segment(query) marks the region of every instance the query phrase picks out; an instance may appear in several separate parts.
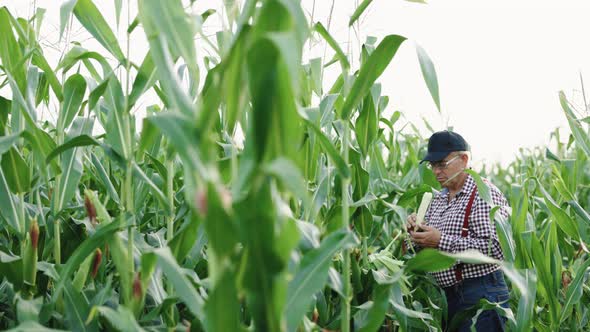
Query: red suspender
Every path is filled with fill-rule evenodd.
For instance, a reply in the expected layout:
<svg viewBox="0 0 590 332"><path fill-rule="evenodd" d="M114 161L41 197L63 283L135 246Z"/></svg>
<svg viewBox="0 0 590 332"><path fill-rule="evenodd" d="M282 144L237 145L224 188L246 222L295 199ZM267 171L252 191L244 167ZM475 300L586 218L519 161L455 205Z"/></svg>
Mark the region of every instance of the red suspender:
<svg viewBox="0 0 590 332"><path fill-rule="evenodd" d="M465 213L463 224L461 232L461 237L467 237L468 235L469 223L469 219L477 190L477 186L476 185L472 191L472 192L470 197L466 208ZM461 281L463 279L462 276L462 267L463 269L462 263L458 263L455 272L455 274L457 281Z"/></svg>
<svg viewBox="0 0 590 332"><path fill-rule="evenodd" d="M467 205L461 234L462 237L467 237L468 235L469 219L477 190L477 185L473 190Z"/></svg>

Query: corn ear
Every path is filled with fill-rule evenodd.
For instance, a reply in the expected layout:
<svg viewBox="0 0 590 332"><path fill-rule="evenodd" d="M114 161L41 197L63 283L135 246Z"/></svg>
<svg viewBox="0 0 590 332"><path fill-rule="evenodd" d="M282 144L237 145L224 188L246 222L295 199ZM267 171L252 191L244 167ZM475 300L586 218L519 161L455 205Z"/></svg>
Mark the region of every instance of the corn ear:
<svg viewBox="0 0 590 332"><path fill-rule="evenodd" d="M93 259L92 269L92 273L91 275L93 279L95 278L98 272L102 259L102 252L100 248L97 248Z"/></svg>
<svg viewBox="0 0 590 332"><path fill-rule="evenodd" d="M416 222L417 225L421 225L424 221L424 218L433 196L431 192L427 192L423 195L421 203L418 210Z"/></svg>
<svg viewBox="0 0 590 332"><path fill-rule="evenodd" d="M33 219L30 228L29 232L26 239L23 256L23 278L26 283L32 286L34 286L36 282L37 260L37 255L39 232L39 228L36 219Z"/></svg>

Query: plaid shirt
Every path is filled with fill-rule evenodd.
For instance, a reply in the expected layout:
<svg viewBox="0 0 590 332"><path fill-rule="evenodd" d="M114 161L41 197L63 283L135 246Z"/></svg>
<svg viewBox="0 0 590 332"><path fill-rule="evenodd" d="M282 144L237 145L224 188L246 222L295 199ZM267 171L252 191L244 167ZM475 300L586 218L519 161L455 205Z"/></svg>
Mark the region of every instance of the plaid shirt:
<svg viewBox="0 0 590 332"><path fill-rule="evenodd" d="M470 249L474 249L495 259L503 260L504 256L497 235L494 221L490 221L489 214L492 207L487 203L476 193L469 219L469 229L467 237L461 237L461 230L463 225L466 209L472 190L477 190L476 183L469 174L463 187L450 202L448 202L449 194L446 188L436 195L427 211L425 218L428 225L437 229L442 233L438 249L445 252L456 253ZM491 264L463 264L462 278L471 278L483 276L499 269L499 265ZM491 191L492 201L495 205L502 206L495 214L508 219L508 202L499 189L492 184L488 182ZM441 287L448 287L457 283L455 275L456 264L448 269L431 273Z"/></svg>

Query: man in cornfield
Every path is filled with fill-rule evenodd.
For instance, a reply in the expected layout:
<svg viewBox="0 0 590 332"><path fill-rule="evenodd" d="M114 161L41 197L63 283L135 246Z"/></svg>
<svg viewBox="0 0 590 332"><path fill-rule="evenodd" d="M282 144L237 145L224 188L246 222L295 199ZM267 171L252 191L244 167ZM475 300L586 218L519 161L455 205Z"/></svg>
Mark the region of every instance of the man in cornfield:
<svg viewBox="0 0 590 332"><path fill-rule="evenodd" d="M476 184L472 176L465 172L470 162L469 146L462 136L450 131L441 131L433 134L429 139L427 154L421 162L427 162L443 189L434 198L425 215L425 224L416 225L416 214L410 215L407 220L412 242L418 248L432 248L451 253L456 253L470 249L478 251L497 260L503 260L504 256L497 235L494 221L489 219L492 206L479 196ZM476 305L482 298L494 303L499 303L503 308L508 308L509 292L499 266L495 264L470 264L458 262L449 269L431 273L437 283L445 291L448 305L447 321L442 325L448 330L470 331L472 317L460 315L460 312ZM506 319L493 310L485 310L479 316L475 326L477 331L503 331ZM488 182L493 204L502 207L496 212L505 218L508 216L506 199L499 189Z"/></svg>

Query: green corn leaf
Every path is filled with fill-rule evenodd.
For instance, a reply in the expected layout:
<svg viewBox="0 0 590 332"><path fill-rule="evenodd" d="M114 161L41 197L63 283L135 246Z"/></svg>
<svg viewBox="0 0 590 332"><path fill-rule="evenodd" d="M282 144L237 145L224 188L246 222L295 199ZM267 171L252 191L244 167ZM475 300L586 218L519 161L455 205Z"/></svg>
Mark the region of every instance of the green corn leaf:
<svg viewBox="0 0 590 332"><path fill-rule="evenodd" d="M49 154L45 160L46 163L49 163L54 158L63 153L69 150L77 147L90 146L95 146L102 145L96 139L88 135L83 135L77 136L68 140L68 141L61 145L57 147Z"/></svg>
<svg viewBox="0 0 590 332"><path fill-rule="evenodd" d="M161 142L161 136L157 128L148 118L144 118L143 121L142 130L140 136L136 159L142 160L144 154L148 154L156 149L156 152ZM160 174L165 178L165 172Z"/></svg>
<svg viewBox="0 0 590 332"><path fill-rule="evenodd" d="M32 64L40 68L44 73L48 81L48 82L57 98L60 102L63 101L63 90L62 86L57 77L54 70L53 71L39 47L35 50L32 57Z"/></svg>
<svg viewBox="0 0 590 332"><path fill-rule="evenodd" d="M162 179L166 179L168 175L168 171L166 167L162 162L155 157L149 153L144 154L148 157L151 165L150 166L154 168L157 173Z"/></svg>
<svg viewBox="0 0 590 332"><path fill-rule="evenodd" d="M312 90L318 97L323 95L322 73L323 75L322 66L322 58L314 58L309 60L310 82Z"/></svg>
<svg viewBox="0 0 590 332"><path fill-rule="evenodd" d="M26 81L26 70L23 62L21 49L17 42L12 29L11 22L14 19L6 7L2 7L0 10L0 60L2 60L3 70L4 71L14 78L17 83L18 89L21 93L25 93Z"/></svg>
<svg viewBox="0 0 590 332"><path fill-rule="evenodd" d="M18 122L12 125L16 128L24 128L26 124L30 128L37 129L36 120L36 116L35 107L31 99L27 98L23 95L19 89L17 81L8 73L6 72L13 95L13 110L16 108L19 112L17 113L13 112L13 124L15 121ZM24 122L25 122L23 126L20 125L21 117L24 118ZM16 106L19 105L20 107Z"/></svg>
<svg viewBox="0 0 590 332"><path fill-rule="evenodd" d="M38 117L36 107L37 106L36 102L47 98L47 94L48 92L44 82L45 82L44 75L39 71L37 67L33 66L29 66L27 73L27 84L25 94L24 96L29 106L28 110L31 117L36 123Z"/></svg>
<svg viewBox="0 0 590 332"><path fill-rule="evenodd" d="M90 110L94 110L99 100L103 95L106 91L106 90L109 85L110 79L105 79L96 87L89 93L88 102L88 109Z"/></svg>
<svg viewBox="0 0 590 332"><path fill-rule="evenodd" d="M17 149L13 147L4 154L2 155L1 166L4 174L5 174L8 186L13 193L25 193L29 191L31 183L30 174L30 169L20 153Z"/></svg>
<svg viewBox="0 0 590 332"><path fill-rule="evenodd" d="M544 197L544 201L558 225L566 234L575 239L579 239L579 233L577 225L572 219L553 199L540 182L539 183L537 179L539 189Z"/></svg>
<svg viewBox="0 0 590 332"><path fill-rule="evenodd" d="M118 44L118 40L106 21L98 9L91 0L77 0L73 10L74 14L78 20L92 36L120 62L125 63L125 57Z"/></svg>
<svg viewBox="0 0 590 332"><path fill-rule="evenodd" d="M532 325L534 309L535 309L535 299L537 291L537 279L535 269L523 270L518 270L510 263L504 261L502 268L505 276L509 278L512 284L513 288L517 290L520 296L516 318L516 330L520 331L529 330Z"/></svg>
<svg viewBox="0 0 590 332"><path fill-rule="evenodd" d="M284 35L275 34L275 39L266 38L260 39L252 45L247 55L247 61L250 92L252 99L252 112L253 120L250 125L246 150L251 151L255 161L270 160L280 156L284 156L292 160L296 160L297 152L302 135L299 118L293 94L293 78L292 73L296 68L291 69L286 64L293 55L284 55L288 48L285 44L290 45L288 38ZM291 47L291 52L298 52ZM269 99L269 95L274 97Z"/></svg>
<svg viewBox="0 0 590 332"><path fill-rule="evenodd" d="M427 248L418 252L415 257L412 258L406 263L405 268L406 271L423 271L421 272L438 271L443 270L452 266L455 261L455 259L436 250Z"/></svg>
<svg viewBox="0 0 590 332"><path fill-rule="evenodd" d="M8 114L11 112L12 108L12 101L8 99L1 96L0 97L0 135L5 135L5 129L8 124Z"/></svg>
<svg viewBox="0 0 590 332"><path fill-rule="evenodd" d="M108 62L104 56L97 52L92 52L85 49L79 46L76 46L66 53L61 61L58 65L56 70L63 69L64 73L68 71L75 65L82 60L83 63L90 72L93 78L97 81L108 80L113 73L113 70ZM88 60L93 59L97 61L100 65L104 74L102 78L96 71L95 67L89 62L84 60Z"/></svg>
<svg viewBox="0 0 590 332"><path fill-rule="evenodd" d="M423 77L437 108L440 113L441 111L439 93L439 89L437 75L435 70L434 65L430 58L424 49L420 45L416 45L416 49Z"/></svg>
<svg viewBox="0 0 590 332"><path fill-rule="evenodd" d="M243 63L242 54L244 54L251 38L251 29L245 26L241 31L235 43L234 43L222 65L223 71L221 75L223 82L224 101L226 105L224 123L228 132L233 134L237 122L240 118L247 100L247 94L245 69Z"/></svg>
<svg viewBox="0 0 590 332"><path fill-rule="evenodd" d="M222 101L223 93L223 84L226 83L226 79L222 82L224 76L221 72L223 68L219 65L209 70L207 75L205 81L201 94L199 106L199 109L204 111L198 113L199 131L203 133L209 132L213 124L217 124L218 128L221 123L218 112L209 112L203 110L214 110L219 109Z"/></svg>
<svg viewBox="0 0 590 332"><path fill-rule="evenodd" d="M60 7L60 41L70 18L73 10L77 2L77 0L65 0Z"/></svg>
<svg viewBox="0 0 590 332"><path fill-rule="evenodd" d="M281 180L285 187L289 190L298 198L303 202L303 206L307 208L309 201L309 197L306 182L296 165L293 164L290 160L283 158L279 158L274 160L265 166L264 169L269 173Z"/></svg>
<svg viewBox="0 0 590 332"><path fill-rule="evenodd" d="M186 13L180 0L161 1L153 0L143 0L139 2L140 18L148 34L152 34L148 30L155 32L158 35L153 37L161 40L165 40L172 54L172 58L176 58L181 55L188 66L191 75L198 74L196 50L194 42L195 28L193 21Z"/></svg>
<svg viewBox="0 0 590 332"><path fill-rule="evenodd" d="M134 80L128 103L130 108L134 105L137 101L147 90L154 85L157 79L157 69L154 63L154 60L149 51L148 52L138 70L137 75Z"/></svg>
<svg viewBox="0 0 590 332"><path fill-rule="evenodd" d="M287 325L288 331L295 331L312 300L312 296L319 291L324 288L328 278L328 271L330 267L333 256L339 251L354 246L358 241L352 233L345 230L341 230L331 234L322 241L319 248L309 251L302 260L294 277L289 284L287 291L287 302L285 308L285 312L287 316Z"/></svg>
<svg viewBox="0 0 590 332"><path fill-rule="evenodd" d="M209 183L207 187L206 195L205 199L207 203L207 209L204 217L205 227L211 246L219 257L224 257L230 254L234 249L238 242L237 233L237 228L231 212L224 203L221 192L214 183Z"/></svg>
<svg viewBox="0 0 590 332"><path fill-rule="evenodd" d="M76 115L79 113L82 103L86 88L86 81L82 75L78 74L74 74L67 79L64 85L64 100L59 114L58 123L58 130L62 131L67 130Z"/></svg>
<svg viewBox="0 0 590 332"><path fill-rule="evenodd" d="M389 307L389 300L392 286L389 283L384 285L377 285L372 292L372 304L365 316L361 321L357 323L360 327L357 331L362 332L370 332L379 331Z"/></svg>
<svg viewBox="0 0 590 332"><path fill-rule="evenodd" d="M190 117L194 117L195 109L190 98L184 90L174 69L174 64L177 57L170 53L168 41L160 32L160 25L165 25L169 29L177 29L169 26L170 15L162 18L157 8L169 6L175 8L181 4L175 1L169 2L164 2L152 0L143 0L139 2L139 17L150 45L150 53L157 70L158 77L167 95L172 107L181 112L186 116ZM188 31L170 31L172 35L181 34L183 37L178 36L174 42L178 43L185 51L190 53L190 48L183 43L187 43L186 36L191 33ZM194 45L191 34L190 44L194 49ZM170 7L164 10L170 10Z"/></svg>
<svg viewBox="0 0 590 332"><path fill-rule="evenodd" d="M203 299L184 274L181 268L174 258L168 247L164 247L143 255L158 257L157 258L157 264L174 287L177 295L185 304L192 314L201 320L204 320L204 311L203 309L204 303Z"/></svg>
<svg viewBox="0 0 590 332"><path fill-rule="evenodd" d="M528 194L525 189L520 185L513 184L511 187L511 206L513 207L513 211L511 215L510 223L512 226L514 233L519 234L526 233L527 231L526 221L529 204ZM526 245L520 237L514 237L516 253L515 260L515 264L518 266L533 266L531 264L527 248L531 246Z"/></svg>
<svg viewBox="0 0 590 332"><path fill-rule="evenodd" d="M110 223L106 223L102 226L98 227L95 233L80 244L68 259L66 263L60 271L60 278L52 295L52 301L55 302L72 275L87 257L91 255L95 250L97 248L105 243L111 237L116 236L116 232L126 226L121 223L122 218Z"/></svg>
<svg viewBox="0 0 590 332"><path fill-rule="evenodd" d="M61 164L61 167L63 172L59 182L58 191L53 195L52 206L52 210L54 214L59 213L73 197L77 188L79 182L82 175L83 169L81 161L82 159L81 155L75 150L70 150L65 154Z"/></svg>
<svg viewBox="0 0 590 332"><path fill-rule="evenodd" d="M314 30L320 34L326 41L335 52L338 60L342 64L343 70L347 70L351 67L347 57L342 50L338 44L320 22L317 22L314 26Z"/></svg>
<svg viewBox="0 0 590 332"><path fill-rule="evenodd" d="M349 27L353 25L359 18L373 0L363 0L356 9L352 15L348 23Z"/></svg>
<svg viewBox="0 0 590 332"><path fill-rule="evenodd" d="M0 251L0 273L5 276L6 280L13 284L14 288L18 290L23 286L23 260L21 257L15 256L9 253L5 253L4 251Z"/></svg>
<svg viewBox="0 0 590 332"><path fill-rule="evenodd" d="M240 331L240 319L239 315L240 309L240 305L237 297L237 293L235 276L235 272L227 268L220 272L220 276L216 283L216 285L209 294L207 302L205 305L205 312L207 317L206 323L208 331Z"/></svg>
<svg viewBox="0 0 590 332"><path fill-rule="evenodd" d="M444 253L447 256L468 264L499 264L502 262L495 259L485 255L479 251L470 249L462 252L450 254Z"/></svg>
<svg viewBox="0 0 590 332"><path fill-rule="evenodd" d="M549 269L552 279L552 289L556 290L560 288L562 280L562 258L561 251L559 247L559 243L556 223L551 223L548 227L546 240L544 245L545 257L545 262Z"/></svg>
<svg viewBox="0 0 590 332"><path fill-rule="evenodd" d="M350 169L334 145L330 141L317 125L314 124L305 114L300 112L300 114L303 118L309 129L311 129L318 141L321 147L323 148L327 155L335 165L340 174L344 178L350 178L351 174Z"/></svg>
<svg viewBox="0 0 590 332"><path fill-rule="evenodd" d="M130 132L131 128L128 128L125 123L125 116L132 127L132 122L130 114L124 114L122 91L119 82L115 77L111 77L106 98L110 100L110 108L107 115L106 131L111 134L106 137L106 140L114 150L126 160L128 160L131 156L131 143L129 140L131 137Z"/></svg>
<svg viewBox="0 0 590 332"><path fill-rule="evenodd" d="M169 214L171 210L169 203L164 194L143 171L136 163L133 163L133 173L138 179L146 184L149 188L153 196L157 199L159 203L164 209L165 213Z"/></svg>
<svg viewBox="0 0 590 332"><path fill-rule="evenodd" d="M35 158L38 164L38 168L41 172L41 176L45 176L47 172L50 175L57 175L60 171L60 167L54 158L48 165L45 161L46 157L56 148L55 142L47 132L37 128L31 128L21 133L21 136L32 145Z"/></svg>
<svg viewBox="0 0 590 332"><path fill-rule="evenodd" d="M240 276L240 283L244 289L254 323L257 329L272 331L280 330L284 301L277 301L273 294L277 287L286 287L286 280L280 277L288 258L278 252L279 241L276 237L278 232L277 217L277 207L271 191L271 182L268 178L257 188L251 190L248 196L234 205L240 237L245 248L242 258L243 272ZM285 239L281 239L280 246L285 247ZM252 206L258 206L258 209L252 209ZM289 223L288 219L282 222Z"/></svg>
<svg viewBox="0 0 590 332"><path fill-rule="evenodd" d="M366 156L369 151L369 147L377 136L378 124L377 111L372 97L369 93L364 99L362 108L356 121L355 128L356 137L362 152Z"/></svg>
<svg viewBox="0 0 590 332"><path fill-rule="evenodd" d="M7 332L66 332L66 330L63 330L48 328L34 321L27 321L20 324L16 327L12 329L8 330L5 331Z"/></svg>
<svg viewBox="0 0 590 332"><path fill-rule="evenodd" d="M502 218L496 215L497 211L502 207L496 205L490 212L490 220L495 220L496 229L499 241L505 257L505 261L510 262L514 262L516 255L516 251L512 228L509 223L509 219Z"/></svg>
<svg viewBox="0 0 590 332"><path fill-rule="evenodd" d="M561 106L564 112L573 136L574 136L576 143L586 154L586 156L590 156L590 139L587 134L587 133L582 127L574 113L571 109L568 101L563 91L559 91L559 97Z"/></svg>
<svg viewBox="0 0 590 332"><path fill-rule="evenodd" d="M190 251L194 248L197 238L199 234L199 229L203 226L199 219L195 214L191 213L186 219L185 223L176 231L173 238L168 242L168 246L177 261L182 262L186 258Z"/></svg>
<svg viewBox="0 0 590 332"><path fill-rule="evenodd" d="M558 324L558 314L561 308L559 301L555 295L556 289L554 290L550 268L545 262L545 257L539 240L533 234L532 249L532 253L531 253L535 266L538 278L537 286L538 286L541 293L549 305L549 314L551 318L551 322L554 324Z"/></svg>
<svg viewBox="0 0 590 332"><path fill-rule="evenodd" d="M100 179L107 190L108 195L118 204L120 203L120 199L118 194L116 190L101 162L95 154L91 153L91 160L98 174Z"/></svg>
<svg viewBox="0 0 590 332"><path fill-rule="evenodd" d="M370 235L370 232L373 225L373 216L370 211L365 205L361 205L357 211L353 216L353 220L354 226L359 235L365 237Z"/></svg>
<svg viewBox="0 0 590 332"><path fill-rule="evenodd" d="M573 280L567 287L564 305L562 311L560 322L561 324L568 319L571 314L571 311L574 304L579 303L581 297L583 293L583 286L588 277L588 269L590 266L590 259L587 259L584 263L580 264L576 269L575 276Z"/></svg>
<svg viewBox="0 0 590 332"><path fill-rule="evenodd" d="M548 159L555 161L559 163L561 163L561 161L558 156L557 156L552 152L551 152L549 148L546 148L545 151L545 157Z"/></svg>
<svg viewBox="0 0 590 332"><path fill-rule="evenodd" d="M479 196L488 204L493 207L495 205L492 201L491 189L489 187L483 180L481 176L476 172L475 171L470 169L466 169L465 172L471 175L476 183Z"/></svg>
<svg viewBox="0 0 590 332"><path fill-rule="evenodd" d="M129 309L124 306L118 306L116 311L108 307L100 306L96 310L114 326L118 328L122 331L141 332L145 331L139 324L134 317L133 313Z"/></svg>
<svg viewBox="0 0 590 332"><path fill-rule="evenodd" d="M21 133L16 133L14 134L8 135L0 137L0 155L2 155L10 150L14 145L21 137Z"/></svg>
<svg viewBox="0 0 590 332"><path fill-rule="evenodd" d="M59 182L58 191L53 194L52 209L53 213L59 213L73 197L78 189L78 184L82 176L83 170L82 162L84 150L83 152L80 147L74 147L65 151L61 160L61 164L62 174ZM87 135L92 131L92 123L90 119L84 118L75 119L68 136L73 138L77 137L83 133Z"/></svg>
<svg viewBox="0 0 590 332"><path fill-rule="evenodd" d="M415 318L423 320L432 320L432 316L427 313L414 310L407 308L403 300L401 283L397 282L392 285L391 290L391 296L389 301L393 308L394 313L400 324L401 330L408 330L407 326L410 321L410 318Z"/></svg>
<svg viewBox="0 0 590 332"><path fill-rule="evenodd" d="M67 287L64 287L64 297L66 310L65 310L67 325L72 331L98 331L98 320L93 320L87 324L85 324L90 313L90 307L88 302L84 295L72 285L68 283ZM94 257L91 254L89 258ZM89 273L87 269L85 273Z"/></svg>
<svg viewBox="0 0 590 332"><path fill-rule="evenodd" d="M341 119L349 119L353 110L370 90L376 80L383 72L395 55L398 49L407 38L397 35L387 35L371 54L368 59L361 68L346 99L341 111Z"/></svg>
<svg viewBox="0 0 590 332"><path fill-rule="evenodd" d="M136 16L132 22L129 25L127 29L127 31L130 35L132 33L139 24L139 20L137 16Z"/></svg>
<svg viewBox="0 0 590 332"><path fill-rule="evenodd" d="M163 112L156 115L146 118L165 135L169 139L181 158L182 158L185 165L190 165L191 169L196 169L201 174L205 174L204 166L202 164L201 158L197 149L189 134L192 131L188 125L189 118L180 113L174 112Z"/></svg>
<svg viewBox="0 0 590 332"><path fill-rule="evenodd" d="M86 282L92 262L94 258L94 255L89 255L84 261L81 265L76 273L72 282L72 287L79 292L81 292Z"/></svg>
<svg viewBox="0 0 590 332"><path fill-rule="evenodd" d="M579 217L590 226L590 214L584 210L576 200L570 200L572 201L568 201L568 203Z"/></svg>
<svg viewBox="0 0 590 332"><path fill-rule="evenodd" d="M53 161L48 169L44 161L46 157L55 146L55 142L51 138L48 133L40 129L37 125L33 117L35 113L35 106L32 104L30 99L26 101L21 93L18 89L13 77L9 74L7 74L16 103L22 107L15 107L14 102L12 107L17 109L19 114L24 118L27 129L22 132L22 137L29 141L33 147L33 151L40 168L42 177L46 175L46 171L52 171L55 175L59 170L59 165ZM13 114L13 120L19 118Z"/></svg>
<svg viewBox="0 0 590 332"><path fill-rule="evenodd" d="M122 4L122 0L114 0L115 8L115 13L117 29L119 26L120 18L121 14Z"/></svg>

